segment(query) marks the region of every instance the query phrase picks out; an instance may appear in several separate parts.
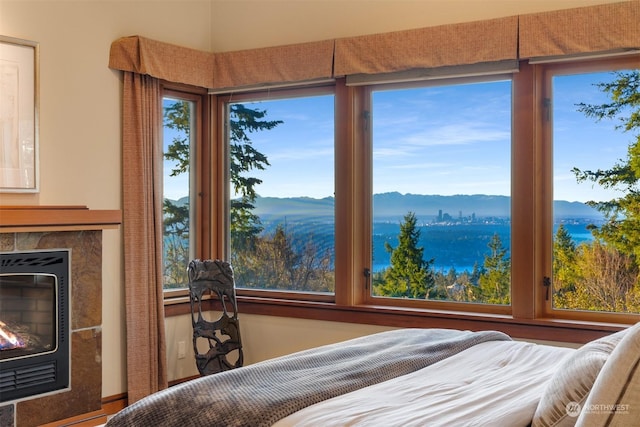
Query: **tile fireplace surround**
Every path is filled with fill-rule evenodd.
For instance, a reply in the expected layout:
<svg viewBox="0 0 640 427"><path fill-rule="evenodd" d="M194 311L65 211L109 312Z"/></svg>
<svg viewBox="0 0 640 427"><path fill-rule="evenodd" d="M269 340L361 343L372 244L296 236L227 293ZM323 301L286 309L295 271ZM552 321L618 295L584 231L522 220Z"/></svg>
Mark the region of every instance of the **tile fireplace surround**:
<svg viewBox="0 0 640 427"><path fill-rule="evenodd" d="M4 427L24 427L35 426L101 410L102 390L102 233L104 229L117 228L121 221L121 211L90 210L84 207L0 206L0 251L5 252L53 249L71 249L70 269L71 273L71 388L61 391L17 400L0 404L0 424Z"/></svg>

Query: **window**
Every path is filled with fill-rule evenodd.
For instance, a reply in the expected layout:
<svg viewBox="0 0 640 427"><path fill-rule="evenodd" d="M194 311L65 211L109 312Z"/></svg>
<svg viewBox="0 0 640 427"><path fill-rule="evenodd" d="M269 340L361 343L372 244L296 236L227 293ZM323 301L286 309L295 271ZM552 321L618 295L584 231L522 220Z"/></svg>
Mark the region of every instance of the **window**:
<svg viewBox="0 0 640 427"><path fill-rule="evenodd" d="M573 66L551 67L548 79L549 95L546 102L552 110L553 178L553 211L552 274L553 296L551 303L554 310L564 316L571 315L570 310L616 313L640 313L640 278L638 242L639 170L633 165L639 161L638 136L637 100L633 103L633 97L638 98L639 70L626 68L615 69L596 67L592 70Z"/></svg>
<svg viewBox="0 0 640 427"><path fill-rule="evenodd" d="M385 90L374 89L371 98L373 173L372 257L371 292L372 296L505 305L510 305L510 248L511 81L507 80L469 82Z"/></svg>
<svg viewBox="0 0 640 427"><path fill-rule="evenodd" d="M605 260L600 269L615 266L615 280L627 279L623 306L595 307L595 298L576 291L567 281L575 271L559 270L558 233L566 232L576 245L596 240L588 224L601 227L604 223L585 202L609 200L597 183L577 182L573 167L584 172L610 168L628 155L637 135L614 128L615 124L585 116L576 104L602 104L602 91L592 85L617 70L637 70L637 57L543 64L520 63L519 72L507 75L454 78L428 82L349 85L343 78L328 86L215 96L218 111L216 159L223 173L214 179L218 194L211 205L225 204L224 215L213 212L214 232L214 242L225 242L212 252L232 261L241 302L248 312L395 326L431 326L475 328L481 319L483 327L530 333L529 338L549 338L548 330L562 330L555 340L592 339L593 324L637 322L638 282L638 253L637 221L626 230L632 250L623 257L612 256L611 247L596 247L590 256ZM632 199L626 216L636 221L638 199ZM630 181L625 194L637 192L637 181ZM595 135L600 143L593 148L585 143ZM395 261L400 271L389 272Z"/></svg>
<svg viewBox="0 0 640 427"><path fill-rule="evenodd" d="M200 128L202 121L201 95L166 89L162 100L163 122L163 261L164 270L163 285L164 290L186 288L188 284L187 269L190 260L202 256L203 239L200 238L206 231L204 226L198 219L198 191L199 182L197 178L206 176L205 172L198 170L197 163L199 155Z"/></svg>
<svg viewBox="0 0 640 427"><path fill-rule="evenodd" d="M335 288L334 108L335 99L331 90L321 89L303 93L279 93L276 99L269 97L233 97L233 101L225 104L225 130L229 176L229 252L237 288L333 295Z"/></svg>

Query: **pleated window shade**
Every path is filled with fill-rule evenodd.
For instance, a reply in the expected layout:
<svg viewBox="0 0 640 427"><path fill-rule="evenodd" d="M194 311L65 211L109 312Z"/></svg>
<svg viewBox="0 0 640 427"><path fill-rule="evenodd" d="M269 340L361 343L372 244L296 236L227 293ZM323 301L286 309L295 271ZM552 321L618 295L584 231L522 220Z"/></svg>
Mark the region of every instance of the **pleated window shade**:
<svg viewBox="0 0 640 427"><path fill-rule="evenodd" d="M137 74L147 75L172 82L208 88L213 86L213 73L214 55L211 53L183 47L154 40L139 36L131 36L118 39L112 43L110 51L109 68L133 72Z"/></svg>
<svg viewBox="0 0 640 427"><path fill-rule="evenodd" d="M372 75L464 65L484 63L497 63L507 60L517 60L517 39L518 23L517 16L499 19L458 24L340 39L336 40L334 76L345 76L359 74Z"/></svg>
<svg viewBox="0 0 640 427"><path fill-rule="evenodd" d="M214 78L214 84L212 88L218 92L238 88L248 88L263 86L274 86L280 84L321 81L333 78L333 64L334 44L333 40L316 42L221 53L216 53L213 72Z"/></svg>
<svg viewBox="0 0 640 427"><path fill-rule="evenodd" d="M519 17L519 58L535 59L540 62L545 58L553 60L563 57L577 57L597 54L604 56L608 53L616 54L640 48L640 1L619 2L595 6L524 15Z"/></svg>
<svg viewBox="0 0 640 427"><path fill-rule="evenodd" d="M368 84L379 82L402 81L498 73L515 71L520 59L569 58L586 55L606 55L623 53L640 48L640 0L629 1L472 22L298 44L230 52L212 53L185 48L136 36L119 39L112 44L109 64L111 68L145 74L165 80L208 88L211 94L312 83L346 76L349 84Z"/></svg>

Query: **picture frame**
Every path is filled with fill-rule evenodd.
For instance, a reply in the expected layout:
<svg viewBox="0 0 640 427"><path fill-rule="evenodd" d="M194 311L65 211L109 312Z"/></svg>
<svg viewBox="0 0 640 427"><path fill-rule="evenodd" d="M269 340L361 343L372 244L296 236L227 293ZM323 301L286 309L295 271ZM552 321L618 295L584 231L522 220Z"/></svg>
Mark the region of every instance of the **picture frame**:
<svg viewBox="0 0 640 427"><path fill-rule="evenodd" d="M39 46L37 42L0 35L0 192L25 193L35 193L39 190Z"/></svg>

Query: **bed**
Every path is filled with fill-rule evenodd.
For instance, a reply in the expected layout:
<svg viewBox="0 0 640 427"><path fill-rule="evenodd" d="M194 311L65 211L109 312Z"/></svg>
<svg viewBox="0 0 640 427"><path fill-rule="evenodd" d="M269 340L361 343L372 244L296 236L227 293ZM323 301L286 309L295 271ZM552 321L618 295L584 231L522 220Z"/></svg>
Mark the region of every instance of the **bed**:
<svg viewBox="0 0 640 427"><path fill-rule="evenodd" d="M402 329L384 332L316 348L193 380L148 396L117 413L107 422L106 427L139 426L395 426L585 426L636 426L640 417L640 323L575 349L517 341L498 331L464 331L444 329Z"/></svg>

